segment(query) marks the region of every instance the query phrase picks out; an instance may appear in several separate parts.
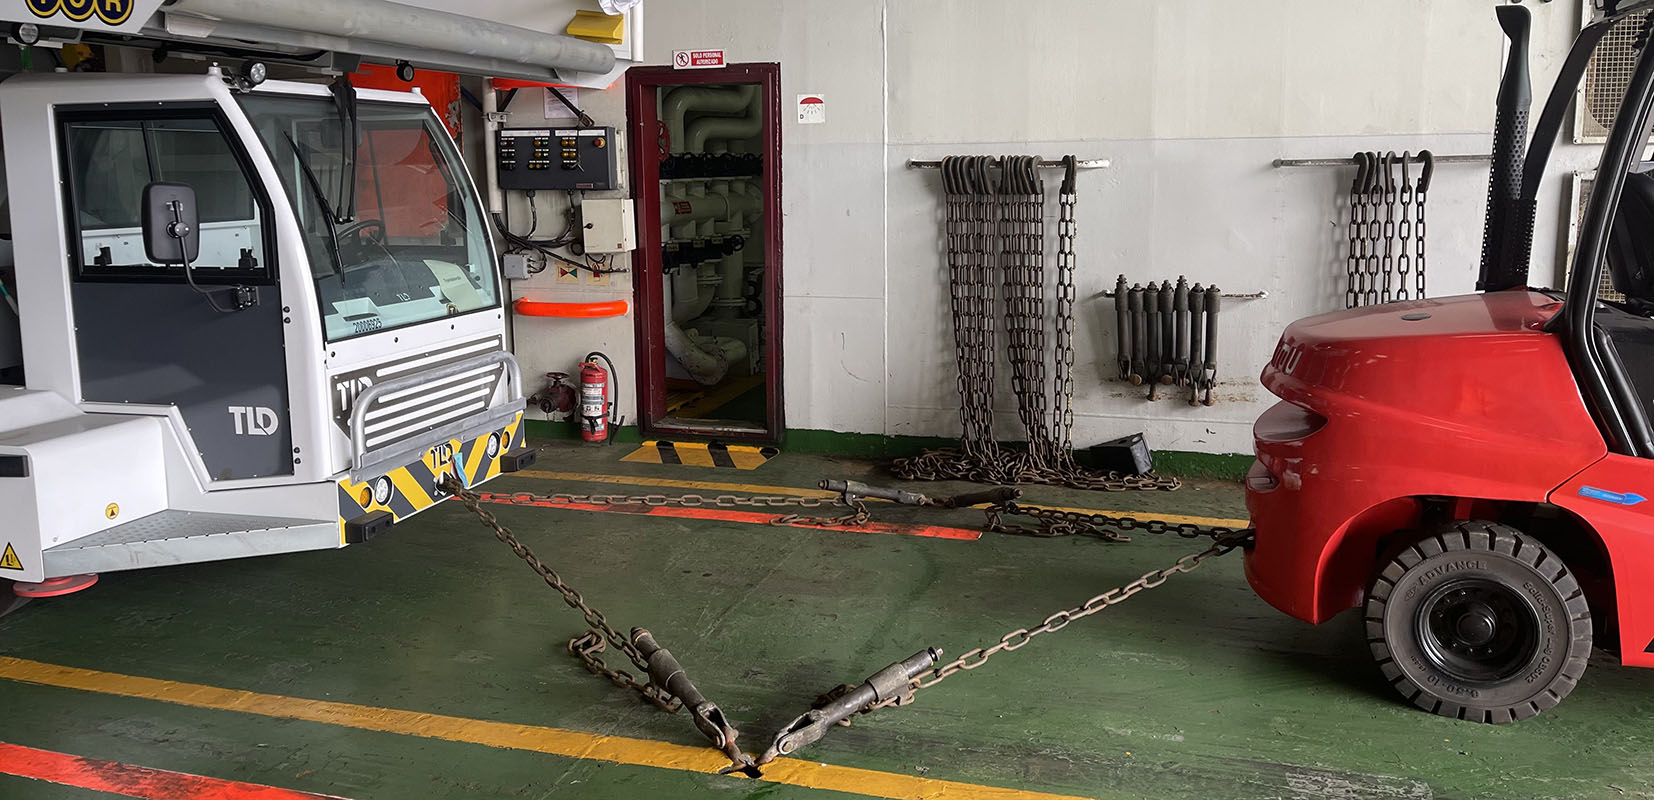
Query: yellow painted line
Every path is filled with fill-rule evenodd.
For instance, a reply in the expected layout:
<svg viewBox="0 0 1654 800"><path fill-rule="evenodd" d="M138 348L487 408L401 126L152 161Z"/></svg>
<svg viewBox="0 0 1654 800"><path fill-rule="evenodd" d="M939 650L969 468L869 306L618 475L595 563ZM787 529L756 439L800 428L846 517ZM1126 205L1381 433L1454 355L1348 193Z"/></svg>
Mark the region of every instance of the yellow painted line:
<svg viewBox="0 0 1654 800"><path fill-rule="evenodd" d="M583 759L700 773L714 773L728 761L708 747L697 747L554 728L491 721L261 693L70 667L0 656L0 679L275 718L300 720L345 727ZM923 800L1079 800L1070 796L980 785L790 759L780 759L765 767L761 781L882 798Z"/></svg>
<svg viewBox="0 0 1654 800"><path fill-rule="evenodd" d="M805 489L783 486L668 479L648 476L623 476L535 470L525 470L512 474L517 477L525 477L549 480L614 484L630 486L652 486L707 491L776 495L780 494L819 497L836 497L836 493L815 489ZM1154 519L1168 522L1236 528L1244 527L1250 524L1247 519L1219 518L1130 510L1097 509L1036 504L1020 504L1027 507L1090 514L1129 515L1144 519ZM873 502L887 502L876 498L867 498Z"/></svg>

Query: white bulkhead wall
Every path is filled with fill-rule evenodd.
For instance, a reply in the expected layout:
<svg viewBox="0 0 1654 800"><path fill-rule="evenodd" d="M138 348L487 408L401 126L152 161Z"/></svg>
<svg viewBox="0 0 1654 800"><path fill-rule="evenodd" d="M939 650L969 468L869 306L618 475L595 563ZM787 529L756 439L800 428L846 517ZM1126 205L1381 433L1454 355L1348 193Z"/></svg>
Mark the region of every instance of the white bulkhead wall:
<svg viewBox="0 0 1654 800"><path fill-rule="evenodd" d="M1256 382L1281 330L1294 319L1342 307L1344 228L1338 201L1354 175L1349 169L1273 169L1275 158L1344 157L1358 150L1487 153L1503 47L1490 2L1411 0L1362 4L1298 0L1221 3L1202 0L1032 0L1018 3L939 0L657 0L645 4L647 63L667 64L674 49L725 48L732 63L780 61L784 112L800 93L821 93L829 103L827 124L802 125L783 119L785 396L788 427L899 435L958 435L952 337L940 250L939 176L905 168L906 160L954 154L1037 153L1111 159L1113 168L1080 175L1075 443L1081 446L1143 429L1157 449L1248 453L1251 422L1274 401ZM1187 278L1235 292L1268 291L1268 299L1225 302L1217 406L1191 407L1174 395L1155 403L1113 379L1113 305L1101 295L1122 271L1133 282ZM1429 204L1429 292L1440 295L1471 291L1479 255L1487 170L1481 165L1439 166ZM635 420L632 319L516 320L517 350L527 376L571 368L588 349L605 349L622 372L621 412ZM1564 145L1558 151L1539 209L1534 283L1559 283L1568 174L1595 165L1597 147ZM1528 4L1534 15L1535 115L1580 20L1578 0ZM471 14L558 32L577 2L474 0ZM618 275L609 287L557 286L551 270L513 287L588 299L631 296L630 278ZM624 129L623 80L608 92L582 91L581 104L601 123ZM538 97L525 91L513 104L514 124L542 124ZM1054 216L1056 171L1049 173L1049 215ZM512 217L521 231L527 215L516 206Z"/></svg>

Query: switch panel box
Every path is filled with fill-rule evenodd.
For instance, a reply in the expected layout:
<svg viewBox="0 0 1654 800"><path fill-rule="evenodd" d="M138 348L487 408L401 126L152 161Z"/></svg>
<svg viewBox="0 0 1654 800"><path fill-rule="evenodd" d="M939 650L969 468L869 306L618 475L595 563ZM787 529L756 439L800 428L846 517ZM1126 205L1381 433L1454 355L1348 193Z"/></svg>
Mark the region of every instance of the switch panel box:
<svg viewBox="0 0 1654 800"><path fill-rule="evenodd" d="M617 172L615 130L611 127L591 128L507 128L498 131L497 151L497 180L501 190L607 190L615 188Z"/></svg>
<svg viewBox="0 0 1654 800"><path fill-rule="evenodd" d="M580 205L581 212L582 242L585 252L601 254L628 252L637 248L637 242L634 201L629 198L586 198Z"/></svg>

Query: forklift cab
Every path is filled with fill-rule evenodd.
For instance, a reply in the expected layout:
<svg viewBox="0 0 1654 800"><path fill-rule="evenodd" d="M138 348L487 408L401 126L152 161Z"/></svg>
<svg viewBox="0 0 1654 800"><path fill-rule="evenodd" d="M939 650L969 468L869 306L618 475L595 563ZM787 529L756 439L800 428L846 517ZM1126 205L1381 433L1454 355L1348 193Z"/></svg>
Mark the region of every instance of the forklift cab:
<svg viewBox="0 0 1654 800"><path fill-rule="evenodd" d="M479 197L450 136L420 94L273 81L255 85L214 68L202 75L23 74L0 84L0 106L23 337L26 389L0 389L0 507L26 509L21 524L0 535L10 559L0 563L0 578L31 584L66 575L344 545L361 541L442 499L444 477L472 486L533 459L521 442L522 390L517 364L504 347L504 311L497 263ZM179 233L178 260L156 252L157 229Z"/></svg>

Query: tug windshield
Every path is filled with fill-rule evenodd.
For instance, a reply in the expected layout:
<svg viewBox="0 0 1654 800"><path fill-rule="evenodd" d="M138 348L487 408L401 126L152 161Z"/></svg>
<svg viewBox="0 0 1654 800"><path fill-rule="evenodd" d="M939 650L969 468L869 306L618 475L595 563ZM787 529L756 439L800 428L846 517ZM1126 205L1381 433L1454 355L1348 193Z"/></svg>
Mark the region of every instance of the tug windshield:
<svg viewBox="0 0 1654 800"><path fill-rule="evenodd" d="M453 141L428 108L413 104L359 101L356 112L357 132L352 159L344 158L346 131L332 97L251 93L240 101L277 169L297 215L318 294L326 337L329 342L499 306L499 292L484 219L464 176ZM346 168L354 171L354 214L345 218L352 204L339 196Z"/></svg>

